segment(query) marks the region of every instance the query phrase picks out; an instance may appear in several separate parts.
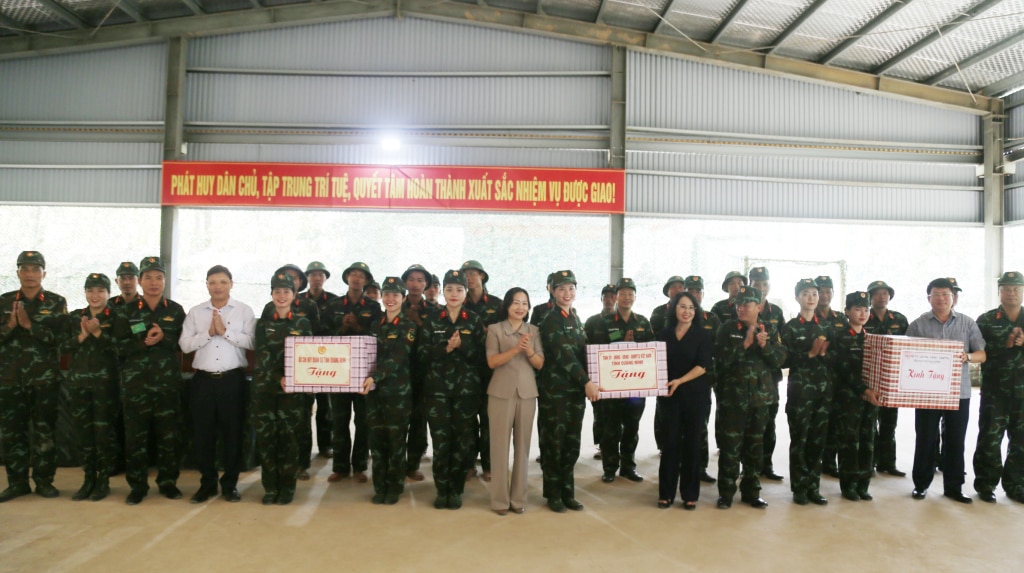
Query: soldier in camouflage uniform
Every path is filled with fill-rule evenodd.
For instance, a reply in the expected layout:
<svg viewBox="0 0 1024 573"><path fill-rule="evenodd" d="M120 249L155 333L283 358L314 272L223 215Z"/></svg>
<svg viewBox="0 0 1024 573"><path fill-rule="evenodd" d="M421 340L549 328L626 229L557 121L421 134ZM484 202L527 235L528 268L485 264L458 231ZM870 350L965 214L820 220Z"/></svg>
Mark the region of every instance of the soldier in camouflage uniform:
<svg viewBox="0 0 1024 573"><path fill-rule="evenodd" d="M710 419L710 406L708 416L705 420L702 438L702 445L701 456L703 472L699 479L706 483L714 483L718 480L707 472L710 458L709 435L707 427ZM684 281L684 290L694 296L700 305L702 305L704 290L703 277L696 275L690 275ZM710 332L714 341L721 324L720 319L714 314L707 310L702 310L702 327ZM713 389L715 388L714 365L703 375ZM655 433L659 431L656 421Z"/></svg>
<svg viewBox="0 0 1024 573"><path fill-rule="evenodd" d="M61 345L61 351L70 356L67 384L72 416L75 424L85 481L79 491L72 496L73 500L102 500L110 494L109 479L114 470L119 449L115 429L119 408L119 392L117 354L112 335L114 318L107 302L110 290L110 280L105 274L92 273L85 279L85 296L89 305L71 313Z"/></svg>
<svg viewBox="0 0 1024 573"><path fill-rule="evenodd" d="M135 263L128 261L120 263L115 273L115 281L121 293L110 298L109 303L111 307L116 308L135 301L138 296L138 284L139 270Z"/></svg>
<svg viewBox="0 0 1024 573"><path fill-rule="evenodd" d="M502 303L500 298L489 295L486 285L490 277L478 260L468 260L461 265L461 269L466 276L468 285L468 294L463 307L479 315L486 333L487 327L498 322L498 316ZM487 388L490 382L492 371L485 364L480 374L481 383L480 406L477 418L476 438L476 446L468 461L467 478L475 474L475 464L476 454L480 456L483 481L491 481L491 466L489 420L487 410Z"/></svg>
<svg viewBox="0 0 1024 573"><path fill-rule="evenodd" d="M890 310L887 305L894 296L894 289L880 279L869 284L867 291L871 301L872 309L867 322L864 327L868 334L879 335L905 335L909 324L908 319L900 313ZM874 455L877 471L899 477L903 477L907 474L896 467L896 431L899 408L879 407L878 412L878 426L875 440Z"/></svg>
<svg viewBox="0 0 1024 573"><path fill-rule="evenodd" d="M599 400L599 388L589 377L587 370L586 337L576 312L572 307L576 294L576 278L571 270L563 270L552 274L551 284L555 309L549 313L539 327L545 360L538 379L538 419L539 439L543 461L543 494L551 510L563 514L567 509L582 510L584 506L575 498L574 468L579 456L582 425L585 410L584 399Z"/></svg>
<svg viewBox="0 0 1024 573"><path fill-rule="evenodd" d="M549 301L539 304L533 307L530 314L530 323L536 326L540 326L544 319L556 306L552 283L555 277L555 273L550 273L547 278L546 289L549 294Z"/></svg>
<svg viewBox="0 0 1024 573"><path fill-rule="evenodd" d="M639 424L645 408L645 398L620 398L603 400L594 406L600 412L601 424L601 444L603 472L602 481L609 483L614 482L616 472L630 481L639 482L644 478L636 472L635 452L638 442ZM636 290L635 282L630 278L622 278L616 284L616 313L604 317L600 328L595 330L593 339L588 337L589 344L612 344L626 342L652 342L656 334L647 318L632 311Z"/></svg>
<svg viewBox="0 0 1024 573"><path fill-rule="evenodd" d="M441 287L440 280L437 275L431 274L429 279L429 283L427 287L423 292L423 296L426 300L428 302L434 305L438 305L438 295L439 297Z"/></svg>
<svg viewBox="0 0 1024 573"><path fill-rule="evenodd" d="M680 276L673 276L668 279L663 287L663 293L670 301L664 304L660 304L652 310L649 320L652 327L656 333L664 329L667 323L668 306L675 295L685 290L685 280Z"/></svg>
<svg viewBox="0 0 1024 573"><path fill-rule="evenodd" d="M414 353L419 330L416 324L400 313L406 292L403 280L398 277L386 277L381 286L385 315L373 325L373 333L377 339L377 357L375 371L364 381L369 432L369 446L373 463L372 475L374 491L372 503L395 505L404 489L406 470L406 440L412 408L411 358Z"/></svg>
<svg viewBox="0 0 1024 573"><path fill-rule="evenodd" d="M422 364L414 352L410 361L412 384L412 411L408 433L406 475L412 481L424 481L424 474L419 470L421 462L427 450L427 422L425 404L424 386L426 377L426 364ZM426 289L430 286L433 275L420 264L412 264L401 276L408 292L402 307L402 313L420 328L424 319L439 311L436 303L430 301L424 296Z"/></svg>
<svg viewBox="0 0 1024 573"><path fill-rule="evenodd" d="M54 428L56 424L60 374L59 358L57 350L67 315L66 301L63 297L42 288L42 280L46 277L44 256L37 251L25 251L18 255L16 270L21 289L0 295L0 412L0 445L6 466L8 487L0 493L0 503L32 492L29 483L29 467L33 467L32 477L36 484L36 493L47 498L57 497L60 493L52 484L56 469L56 451L54 443Z"/></svg>
<svg viewBox="0 0 1024 573"><path fill-rule="evenodd" d="M998 281L1000 306L981 315L976 322L986 342L987 359L982 365L982 381L978 439L973 462L975 474L974 487L983 501L995 503L995 489L1001 480L1007 497L1024 504L1024 315L1021 305L1024 288L1024 276L1019 272L1004 272ZM1004 464L1001 458L1001 447L1004 434L1008 436L1007 456Z"/></svg>
<svg viewBox="0 0 1024 573"><path fill-rule="evenodd" d="M127 464L126 477L131 490L125 501L130 505L139 504L148 493L148 458L149 429L153 428L157 450L158 468L157 483L160 493L171 499L180 499L182 495L176 484L180 469L179 438L182 390L182 383L178 345L186 313L179 304L164 297L165 269L159 257L147 257L140 263L142 295L137 302L120 307L115 314L113 332L118 351L123 358L123 383L121 394L124 412Z"/></svg>
<svg viewBox="0 0 1024 573"><path fill-rule="evenodd" d="M367 282L363 292L363 295L367 300L375 302L379 305L381 302L381 286L376 280L372 280Z"/></svg>
<svg viewBox="0 0 1024 573"><path fill-rule="evenodd" d="M422 341L417 351L421 362L426 365L425 403L433 449L433 473L437 495L433 505L436 509L459 509L462 505L462 496L465 486L465 470L474 447L474 420L479 408L480 371L486 367L485 344L485 332L480 316L464 308L468 282L461 270L449 270L443 278L443 294L446 303L439 312L424 319L421 329Z"/></svg>
<svg viewBox="0 0 1024 573"><path fill-rule="evenodd" d="M329 458L333 456L332 441L332 433L333 419L331 415L330 393L317 393L312 395L312 399L306 399L315 403L316 407L315 423L319 455ZM339 296L323 289L324 282L332 275L321 261L313 261L308 264L305 272L309 288L298 296L315 302L318 308L319 315L323 317L329 302ZM324 324L321 320L321 330L313 334L319 336L330 335L324 331Z"/></svg>
<svg viewBox="0 0 1024 573"><path fill-rule="evenodd" d="M805 505L809 502L824 506L828 501L820 493L821 458L832 401L833 385L829 372L833 355L827 351L836 336L830 324L824 324L815 313L819 298L819 288L813 279L802 279L795 286L795 298L800 305L800 315L786 323L782 331L782 340L787 352L789 371L786 411L790 430L790 461L791 487L794 503Z"/></svg>
<svg viewBox="0 0 1024 573"><path fill-rule="evenodd" d="M616 293L614 284L609 283L604 286L601 291L602 305L602 311L588 318L584 325L584 330L588 339L592 339L597 335L597 331L603 326L603 318L614 313L614 309ZM597 447L597 451L594 455L594 459L600 460L602 456L600 448L600 441L601 435L599 409L596 403L591 403L593 417L592 426L592 431L593 443ZM657 416L655 423L657 427Z"/></svg>
<svg viewBox="0 0 1024 573"><path fill-rule="evenodd" d="M778 335L770 336L766 326L758 318L758 307L762 299L759 290L742 285L738 290L735 302L739 319L725 321L717 333L715 351L718 408L716 418L716 436L720 450L718 483L719 493L717 508L728 509L732 504L741 462L743 467L743 476L740 484L741 500L755 508L767 507L767 502L760 497L760 477L763 460L763 439L768 407L771 402L772 369L781 367L785 360L785 350Z"/></svg>
<svg viewBox="0 0 1024 573"><path fill-rule="evenodd" d="M780 401L778 387L783 378L781 368L776 368L771 371L774 382L773 402L769 407L764 439L764 461L762 471L762 477L775 481L780 481L784 478L775 472L772 458L777 442L776 420L778 413ZM763 300L759 315L759 319L768 327L770 337L773 331L779 334L786 322L782 309L767 300L770 290L770 280L769 273L766 267L760 266L751 269L749 273L750 285L762 292Z"/></svg>
<svg viewBox="0 0 1024 573"><path fill-rule="evenodd" d="M833 281L830 276L823 275L815 278L815 282L819 288L819 300L816 314L822 325L831 325L834 334L847 330L849 325L845 314L832 310L830 306L834 295ZM835 478L839 478L837 461L838 441L836 432L839 426L837 420L838 412L834 401L832 401L825 444L822 456L822 468L821 473L827 474ZM835 375L832 368L828 368L829 385L835 389Z"/></svg>
<svg viewBox="0 0 1024 573"><path fill-rule="evenodd" d="M281 270L271 278L272 314L259 318L255 331L256 364L254 368L251 409L261 463L261 479L265 492L261 502L265 505L288 505L295 496L297 474L300 468L299 426L309 426L307 401L304 395L284 393L285 339L291 336L311 336L314 330L307 317L298 316L294 302L296 289L292 276Z"/></svg>
<svg viewBox="0 0 1024 573"><path fill-rule="evenodd" d="M722 284L722 291L728 293L728 298L717 302L711 307L711 312L716 315L723 324L729 320L735 320L737 316L735 307L736 305L735 298L740 287L748 285L748 278L738 271L730 271L726 276Z"/></svg>

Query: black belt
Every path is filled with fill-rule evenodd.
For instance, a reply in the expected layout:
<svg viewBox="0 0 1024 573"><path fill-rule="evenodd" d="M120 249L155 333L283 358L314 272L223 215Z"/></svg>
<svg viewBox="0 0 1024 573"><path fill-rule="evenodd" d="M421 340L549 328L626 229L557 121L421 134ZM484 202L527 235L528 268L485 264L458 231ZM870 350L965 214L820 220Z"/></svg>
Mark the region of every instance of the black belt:
<svg viewBox="0 0 1024 573"><path fill-rule="evenodd" d="M240 367L235 369L221 372L212 372L200 370L197 370L196 373L198 376L200 374L206 377L214 379L219 379L241 372L242 370Z"/></svg>

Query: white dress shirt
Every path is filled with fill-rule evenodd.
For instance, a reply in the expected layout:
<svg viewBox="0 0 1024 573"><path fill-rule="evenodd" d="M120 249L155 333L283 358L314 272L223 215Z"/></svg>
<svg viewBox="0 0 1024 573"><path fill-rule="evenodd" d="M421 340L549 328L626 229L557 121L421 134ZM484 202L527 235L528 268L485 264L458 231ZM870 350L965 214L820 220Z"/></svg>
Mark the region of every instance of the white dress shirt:
<svg viewBox="0 0 1024 573"><path fill-rule="evenodd" d="M230 296L226 305L218 310L226 329L225 335L210 336L209 332L215 308L209 300L190 309L184 322L183 330L178 343L184 353L196 352L192 362L194 369L209 372L223 372L247 366L245 351L254 348L254 334L256 321L252 308Z"/></svg>

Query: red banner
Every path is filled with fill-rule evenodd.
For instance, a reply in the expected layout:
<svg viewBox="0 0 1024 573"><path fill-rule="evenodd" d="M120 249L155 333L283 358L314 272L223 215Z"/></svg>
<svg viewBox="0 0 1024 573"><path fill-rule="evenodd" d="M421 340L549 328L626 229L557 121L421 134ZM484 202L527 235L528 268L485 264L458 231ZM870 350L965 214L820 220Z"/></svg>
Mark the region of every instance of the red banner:
<svg viewBox="0 0 1024 573"><path fill-rule="evenodd" d="M209 206L448 210L518 211L615 214L624 214L625 170L439 166L396 166L260 163L164 162L162 177L162 206Z"/></svg>

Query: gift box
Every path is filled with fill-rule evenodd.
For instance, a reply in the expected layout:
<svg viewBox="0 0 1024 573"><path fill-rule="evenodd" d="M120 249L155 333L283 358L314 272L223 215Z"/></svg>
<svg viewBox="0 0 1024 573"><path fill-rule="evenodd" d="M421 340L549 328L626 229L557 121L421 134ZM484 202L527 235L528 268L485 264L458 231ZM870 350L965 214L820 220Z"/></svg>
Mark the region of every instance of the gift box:
<svg viewBox="0 0 1024 573"><path fill-rule="evenodd" d="M868 387L878 393L881 404L887 407L957 410L959 406L962 365L963 342L957 341L885 335L873 335L867 334L864 343L862 377Z"/></svg>
<svg viewBox="0 0 1024 573"><path fill-rule="evenodd" d="M285 340L285 391L289 393L330 393L361 392L363 381L375 369L377 348L375 336L309 336L305 337L290 337Z"/></svg>
<svg viewBox="0 0 1024 573"><path fill-rule="evenodd" d="M665 343L660 342L636 343L630 342L613 344L587 345L588 371L590 379L602 388L601 399L632 398L668 395L667 361Z"/></svg>

